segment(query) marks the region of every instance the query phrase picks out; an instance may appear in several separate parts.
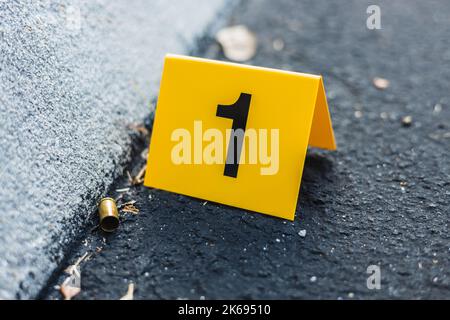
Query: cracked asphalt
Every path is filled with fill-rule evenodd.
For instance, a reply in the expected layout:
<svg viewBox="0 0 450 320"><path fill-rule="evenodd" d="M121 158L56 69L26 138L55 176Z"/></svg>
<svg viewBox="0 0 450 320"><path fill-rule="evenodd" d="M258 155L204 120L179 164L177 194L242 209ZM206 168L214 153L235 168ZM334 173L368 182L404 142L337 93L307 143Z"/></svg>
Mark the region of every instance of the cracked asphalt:
<svg viewBox="0 0 450 320"><path fill-rule="evenodd" d="M335 152L310 149L306 161L295 221L292 222L141 186L131 186L121 201L135 200L140 214L124 214L118 231L108 236L95 229L97 214L92 212L91 224L41 294L40 298L61 299L57 286L65 278L62 270L86 252L92 252L91 258L81 264L82 291L75 299L117 299L124 295L129 282L135 283L135 299L304 299L450 299L450 239L448 231L450 195L450 92L450 3L443 1L402 0L377 2L381 9L382 30L367 30L366 25L368 1L250 0L241 3L230 17L229 24L246 24L258 37L259 49L251 64L323 75L339 149ZM219 46L208 36L199 41L199 51L192 54L225 60ZM149 138L136 135L134 157L129 169L134 176L145 162L141 154ZM378 264L381 271L381 289L372 291L366 287L367 267ZM112 186L110 194L116 197L121 193L114 191L128 186L127 173ZM372 83L374 77L387 78L391 84L384 90L378 90ZM408 116L413 120L410 124L401 119ZM298 235L305 229L306 236Z"/></svg>

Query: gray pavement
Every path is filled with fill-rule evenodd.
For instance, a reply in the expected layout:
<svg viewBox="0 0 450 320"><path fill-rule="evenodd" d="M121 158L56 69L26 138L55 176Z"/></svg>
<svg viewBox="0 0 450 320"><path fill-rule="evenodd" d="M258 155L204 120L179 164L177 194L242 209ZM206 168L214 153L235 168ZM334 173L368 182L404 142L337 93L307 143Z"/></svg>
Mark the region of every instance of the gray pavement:
<svg viewBox="0 0 450 320"><path fill-rule="evenodd" d="M243 2L230 18L230 24L243 23L256 33L259 41L258 53L251 64L319 74L324 76L338 147L337 153L310 149L306 162L295 222L291 222L153 189L132 187L123 200L136 200L140 213L136 215L124 214L120 229L110 236L94 230L87 235L60 266L60 271L87 251L94 255L82 264L82 290L77 299L117 299L125 293L129 281L136 284L135 297L139 299L178 298L200 299L233 298L315 298L341 299L382 298L450 298L450 239L448 231L450 192L450 98L449 94L450 66L450 3L443 1L424 1L414 0L378 1L382 14L382 30L367 30L366 23L368 1L252 0ZM381 290L370 290L366 285L369 265L378 265L381 271ZM198 55L224 59L213 39L204 39L204 49ZM42 298L61 298L55 287L64 279L61 271L41 294ZM371 82L375 76L390 80L387 90L377 90ZM118 196L114 190L128 185L126 176L117 180L108 194ZM133 174L137 173L144 160L136 156L130 167ZM82 215L91 215L90 225L97 223L95 213L88 211ZM285 43L281 51L274 49L273 41ZM401 122L404 116L413 117L410 126ZM144 148L146 142L139 142L135 148ZM306 237L299 236L300 230L306 230Z"/></svg>
<svg viewBox="0 0 450 320"><path fill-rule="evenodd" d="M59 266L68 245L78 237L97 201L105 192L129 160L132 144L129 126L149 115L153 107L150 102L155 98L164 54L168 52L184 53L191 48L197 37L224 12L226 1L190 0L172 2L156 0L110 1L99 0L29 1L0 0L0 196L2 207L0 218L0 298L33 298L41 289L54 269Z"/></svg>

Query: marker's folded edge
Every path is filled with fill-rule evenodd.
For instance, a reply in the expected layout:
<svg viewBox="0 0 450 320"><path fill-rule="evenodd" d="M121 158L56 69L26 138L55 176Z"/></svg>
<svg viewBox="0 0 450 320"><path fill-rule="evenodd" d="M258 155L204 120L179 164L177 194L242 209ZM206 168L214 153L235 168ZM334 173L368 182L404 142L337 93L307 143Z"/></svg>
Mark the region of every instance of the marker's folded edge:
<svg viewBox="0 0 450 320"><path fill-rule="evenodd" d="M320 77L318 90L315 104L313 120L310 133L309 142L309 147L314 147L331 150L336 150L336 144L330 114L326 97L325 90L322 77Z"/></svg>

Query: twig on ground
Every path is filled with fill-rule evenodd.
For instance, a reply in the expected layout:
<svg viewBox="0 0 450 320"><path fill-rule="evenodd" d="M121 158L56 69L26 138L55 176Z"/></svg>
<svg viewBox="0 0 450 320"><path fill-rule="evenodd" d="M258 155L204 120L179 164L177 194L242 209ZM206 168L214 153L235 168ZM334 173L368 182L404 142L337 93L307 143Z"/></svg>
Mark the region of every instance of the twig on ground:
<svg viewBox="0 0 450 320"><path fill-rule="evenodd" d="M119 299L121 300L133 300L134 298L134 283L129 283L127 292L124 296Z"/></svg>

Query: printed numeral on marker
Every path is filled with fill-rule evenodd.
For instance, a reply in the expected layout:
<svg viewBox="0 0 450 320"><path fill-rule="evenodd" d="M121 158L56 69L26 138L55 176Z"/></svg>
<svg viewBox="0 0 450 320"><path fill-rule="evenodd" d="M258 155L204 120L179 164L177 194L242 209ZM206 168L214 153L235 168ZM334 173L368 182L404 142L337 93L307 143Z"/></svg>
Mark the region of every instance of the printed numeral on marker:
<svg viewBox="0 0 450 320"><path fill-rule="evenodd" d="M231 105L218 105L216 115L217 117L221 117L233 120L232 128L225 166L224 173L225 176L236 178L238 173L239 165L239 161L242 149L243 142L247 121L251 99L251 94L245 93L241 93L237 101Z"/></svg>

